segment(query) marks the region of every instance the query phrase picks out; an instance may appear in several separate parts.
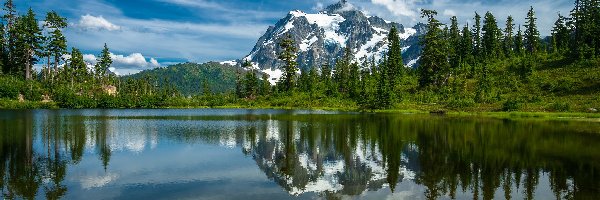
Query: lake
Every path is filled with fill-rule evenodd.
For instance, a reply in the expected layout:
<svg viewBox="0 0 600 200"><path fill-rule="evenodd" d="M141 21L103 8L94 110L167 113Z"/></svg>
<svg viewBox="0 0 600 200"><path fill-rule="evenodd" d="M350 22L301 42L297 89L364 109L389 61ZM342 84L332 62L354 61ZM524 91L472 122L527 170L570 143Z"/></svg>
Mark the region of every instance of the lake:
<svg viewBox="0 0 600 200"><path fill-rule="evenodd" d="M520 199L600 199L600 123L591 122L530 119L526 120L508 120L477 117L395 114L368 114L321 111L286 110L191 109L187 110L52 110L0 111L0 171L2 194L4 198L47 199L236 199Z"/></svg>

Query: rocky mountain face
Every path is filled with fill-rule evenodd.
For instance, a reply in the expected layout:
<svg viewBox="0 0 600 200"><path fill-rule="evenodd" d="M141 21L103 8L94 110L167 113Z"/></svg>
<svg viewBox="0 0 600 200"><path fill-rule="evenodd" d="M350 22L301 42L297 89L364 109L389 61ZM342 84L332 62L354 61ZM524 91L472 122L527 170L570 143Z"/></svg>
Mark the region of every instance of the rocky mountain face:
<svg viewBox="0 0 600 200"><path fill-rule="evenodd" d="M394 25L399 31L403 52L404 61L407 66L414 67L422 49L419 43L419 37L425 33L425 24L418 24L413 27L406 27L401 24L384 20L376 16L368 16L344 0L340 2L329 6L318 14L310 14L300 11L292 11L274 26L269 27L265 34L260 38L255 46L248 56L236 62L226 62L222 63L233 65L238 63L242 60L249 60L258 68L271 75L272 78L278 78L279 69L283 64L278 60L277 55L282 49L278 45L289 33L296 43L298 51L298 62L301 69L307 69L313 66L319 67L324 64L334 65L336 59L344 55L344 47L348 47L353 51L355 61L360 62L373 57L378 61L383 58L388 48L387 34Z"/></svg>

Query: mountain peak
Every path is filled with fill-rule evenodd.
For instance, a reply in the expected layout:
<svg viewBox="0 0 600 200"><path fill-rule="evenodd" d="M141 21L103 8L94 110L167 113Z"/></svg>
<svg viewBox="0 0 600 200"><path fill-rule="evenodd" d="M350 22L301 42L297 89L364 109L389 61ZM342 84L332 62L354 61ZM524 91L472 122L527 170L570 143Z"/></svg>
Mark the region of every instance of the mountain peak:
<svg viewBox="0 0 600 200"><path fill-rule="evenodd" d="M385 20L376 16L366 16L355 6L343 0L326 8L318 13L311 14L298 10L290 11L287 16L278 21L275 25L271 27L260 37L252 50L244 59L254 63L257 68L270 75L271 79L280 77L282 64L277 55L283 50L278 44L284 37L291 36L294 41L298 56L297 60L300 68L304 70L328 64L332 67L337 59L343 56L345 52L345 48L349 48L354 55L354 61L361 63L371 58L377 61L381 61L387 51L388 45L387 37L391 28L395 26L399 29L399 36L402 40L403 57L407 66L413 66L420 54L419 36L424 34L420 27L406 28L401 24Z"/></svg>
<svg viewBox="0 0 600 200"><path fill-rule="evenodd" d="M342 0L337 3L331 5L325 8L326 9L321 12L325 13L334 14L339 14L350 11L357 11L356 7L353 5L347 2L347 0Z"/></svg>

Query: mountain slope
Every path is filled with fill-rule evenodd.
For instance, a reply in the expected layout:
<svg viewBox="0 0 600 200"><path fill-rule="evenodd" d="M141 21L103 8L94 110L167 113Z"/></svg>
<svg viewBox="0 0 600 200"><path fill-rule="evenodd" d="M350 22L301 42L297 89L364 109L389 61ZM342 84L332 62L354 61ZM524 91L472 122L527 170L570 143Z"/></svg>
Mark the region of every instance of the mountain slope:
<svg viewBox="0 0 600 200"><path fill-rule="evenodd" d="M372 57L379 61L387 51L387 36L390 30L394 26L398 28L403 50L404 63L411 67L415 65L421 50L418 38L425 33L425 24L418 24L411 28L405 27L401 24L390 22L376 16L368 16L357 9L351 4L342 1L328 7L317 14L308 14L301 11L292 11L274 26L269 27L265 34L261 37L251 52L244 60L249 60L264 72L273 76L272 72L276 72L281 65L276 55L282 50L277 44L289 33L295 41L298 49L298 62L300 68L307 69L313 66L320 66L324 64L333 64L335 60L343 55L345 47L349 47L355 55L354 60L359 62Z"/></svg>
<svg viewBox="0 0 600 200"><path fill-rule="evenodd" d="M214 62L203 63L205 64L189 63L183 63L174 65L164 68L158 68L141 72L124 78L142 79L147 77L153 80L156 80L157 86L162 87L171 84L183 94L187 96L188 95L201 94L203 91L203 86L204 80L207 80L210 88L212 92L217 93L232 91L236 88L236 81L238 74L244 74L245 72L241 68L228 65L224 65Z"/></svg>

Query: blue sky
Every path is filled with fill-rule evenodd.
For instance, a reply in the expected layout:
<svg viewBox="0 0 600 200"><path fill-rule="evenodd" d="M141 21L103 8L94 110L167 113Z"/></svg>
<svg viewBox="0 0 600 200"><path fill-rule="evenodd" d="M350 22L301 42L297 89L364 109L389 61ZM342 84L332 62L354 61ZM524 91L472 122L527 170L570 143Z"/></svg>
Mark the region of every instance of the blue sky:
<svg viewBox="0 0 600 200"><path fill-rule="evenodd" d="M68 18L70 27L65 31L69 41L69 46L82 49L87 59L92 60L94 54L98 54L106 42L115 56L115 66L123 73L129 73L160 66L165 66L173 63L189 61L194 62L221 61L242 58L251 50L258 39L266 30L268 26L273 25L291 10L301 10L307 12L317 12L323 7L338 1L336 0L29 0L16 2L18 9L22 14L30 6L43 18L43 13L53 9ZM534 6L538 14L540 29L543 35L548 35L558 12L567 14L573 4L571 0L347 0L370 15L375 15L410 26L423 20L419 18L419 8L436 9L439 13L439 18L443 21L453 15L457 15L462 23L470 23L475 11L483 13L490 10L499 19L501 27L505 18L510 14L517 19L517 24L522 24L529 6Z"/></svg>

